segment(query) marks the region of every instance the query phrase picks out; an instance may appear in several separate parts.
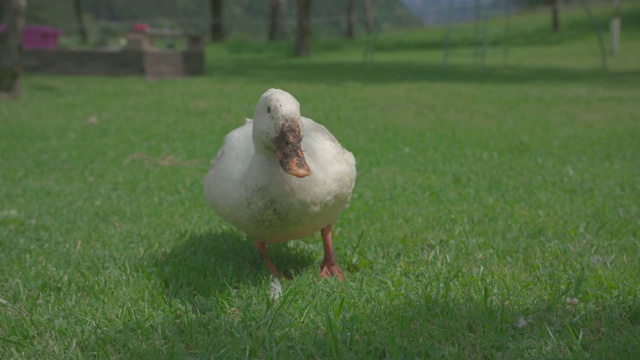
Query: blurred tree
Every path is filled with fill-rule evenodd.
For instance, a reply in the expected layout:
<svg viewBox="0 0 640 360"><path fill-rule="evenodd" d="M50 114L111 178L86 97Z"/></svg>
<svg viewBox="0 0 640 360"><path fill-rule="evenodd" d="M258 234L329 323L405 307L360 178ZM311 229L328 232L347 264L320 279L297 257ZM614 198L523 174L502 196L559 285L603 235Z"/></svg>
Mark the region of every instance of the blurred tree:
<svg viewBox="0 0 640 360"><path fill-rule="evenodd" d="M269 0L269 28L268 35L269 41L274 41L285 37L285 26L284 21L286 14L286 0Z"/></svg>
<svg viewBox="0 0 640 360"><path fill-rule="evenodd" d="M371 34L373 31L373 26L374 28L373 22L372 7L371 0L364 0L364 8L366 20L366 27L367 33Z"/></svg>
<svg viewBox="0 0 640 360"><path fill-rule="evenodd" d="M204 35L211 40L212 28L212 19L211 0L80 0L89 42L94 43L101 37L120 37L133 23L144 22L153 27L165 27L168 21L172 27L190 33ZM269 16L270 1L279 1L282 12L282 26L278 26L278 31L282 31L280 39L295 41L297 0L220 0L223 4L221 19L225 40L236 33L239 37L258 39L267 39L269 32ZM417 28L422 26L420 20L414 15L398 0L356 0L355 19L355 36L359 35L361 26L363 34L367 25L369 32L375 19L375 26L383 26L385 30ZM74 3L70 0L28 0L26 23L51 26L63 30L66 37L72 36L79 40L78 27L74 11ZM312 1L312 16L323 20L313 23L313 38L346 37L346 0L328 0ZM369 16L369 21L364 15L372 13L364 9L373 9L373 19ZM379 19L374 18L378 14L386 14ZM6 4L8 0L0 0Z"/></svg>
<svg viewBox="0 0 640 360"><path fill-rule="evenodd" d="M4 9L5 4L4 0L0 0L0 23L2 23L4 18L5 8Z"/></svg>
<svg viewBox="0 0 640 360"><path fill-rule="evenodd" d="M311 0L297 0L297 28L296 37L295 56L309 56L311 48Z"/></svg>
<svg viewBox="0 0 640 360"><path fill-rule="evenodd" d="M354 0L347 0L347 31L346 35L348 39L353 39L355 34L354 33L355 11L355 5L356 1Z"/></svg>
<svg viewBox="0 0 640 360"><path fill-rule="evenodd" d="M77 23L78 27L78 31L80 36L81 43L86 45L88 42L88 38L85 24L83 18L82 4L82 0L74 0L74 10Z"/></svg>
<svg viewBox="0 0 640 360"><path fill-rule="evenodd" d="M26 0L8 0L6 12L6 26L5 31L0 38L0 94L5 95L10 98L17 98L19 95L19 80L22 70L22 36L25 20Z"/></svg>
<svg viewBox="0 0 640 360"><path fill-rule="evenodd" d="M555 34L560 32L560 21L559 12L560 4L560 0L549 0L551 4L552 26L552 30Z"/></svg>
<svg viewBox="0 0 640 360"><path fill-rule="evenodd" d="M212 19L211 30L211 34L213 42L220 42L224 41L225 37L223 27L222 15L223 11L223 0L211 0L211 11Z"/></svg>
<svg viewBox="0 0 640 360"><path fill-rule="evenodd" d="M474 0L474 33L476 34L479 32L481 15L481 7L480 0Z"/></svg>

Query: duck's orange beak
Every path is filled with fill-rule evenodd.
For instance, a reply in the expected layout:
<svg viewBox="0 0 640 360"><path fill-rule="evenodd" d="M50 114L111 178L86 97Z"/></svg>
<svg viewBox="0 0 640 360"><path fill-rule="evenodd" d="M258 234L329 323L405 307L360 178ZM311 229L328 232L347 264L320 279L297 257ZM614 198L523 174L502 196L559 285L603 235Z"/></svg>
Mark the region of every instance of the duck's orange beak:
<svg viewBox="0 0 640 360"><path fill-rule="evenodd" d="M302 133L299 123L288 123L283 126L279 135L276 140L276 150L280 165L284 171L288 174L295 176L299 178L303 178L310 175L311 171L305 160L305 158L301 147Z"/></svg>

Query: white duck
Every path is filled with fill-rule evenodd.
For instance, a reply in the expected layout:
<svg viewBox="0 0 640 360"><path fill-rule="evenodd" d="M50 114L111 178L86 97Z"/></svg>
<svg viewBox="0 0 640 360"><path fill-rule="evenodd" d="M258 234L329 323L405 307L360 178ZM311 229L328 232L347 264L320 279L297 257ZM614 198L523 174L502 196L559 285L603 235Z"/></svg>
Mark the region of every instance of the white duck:
<svg viewBox="0 0 640 360"><path fill-rule="evenodd" d="M337 276L342 281L342 271L337 264L332 244L332 225L349 203L356 177L355 159L352 153L346 150L325 127L300 115L300 103L290 94L280 89L270 89L262 95L256 107L253 120L247 119L245 125L230 132L225 138L204 181L204 191L207 202L221 217L253 238L269 271L280 278L279 272L269 259L266 244L280 243L307 236L317 231L321 232L325 253L321 268L321 277Z"/></svg>

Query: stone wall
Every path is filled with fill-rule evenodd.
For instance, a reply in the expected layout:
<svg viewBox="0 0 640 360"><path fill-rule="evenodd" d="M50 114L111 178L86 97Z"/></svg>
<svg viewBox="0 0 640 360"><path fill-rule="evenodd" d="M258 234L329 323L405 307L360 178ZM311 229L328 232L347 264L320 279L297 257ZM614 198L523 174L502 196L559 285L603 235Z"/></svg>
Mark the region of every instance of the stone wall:
<svg viewBox="0 0 640 360"><path fill-rule="evenodd" d="M177 51L173 50L132 50L128 49L116 50L78 50L59 49L55 50L25 50L23 54L24 71L68 75L86 75L109 76L138 75L144 74L150 79L167 78L175 78L186 76L202 75L204 71L204 53L200 50Z"/></svg>
<svg viewBox="0 0 640 360"><path fill-rule="evenodd" d="M168 50L149 50L144 52L144 66L146 76L151 79L166 78L177 78L185 76L189 76L202 75L204 71L204 55L202 51L190 51L180 52Z"/></svg>

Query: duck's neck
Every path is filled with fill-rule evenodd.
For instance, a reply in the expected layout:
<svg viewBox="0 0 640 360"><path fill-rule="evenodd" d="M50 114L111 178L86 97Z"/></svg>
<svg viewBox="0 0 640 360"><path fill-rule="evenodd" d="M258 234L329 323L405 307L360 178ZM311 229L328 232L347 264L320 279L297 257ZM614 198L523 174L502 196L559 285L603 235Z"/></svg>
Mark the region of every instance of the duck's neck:
<svg viewBox="0 0 640 360"><path fill-rule="evenodd" d="M261 134L260 131L254 128L252 135L254 148L256 152L268 157L276 157L276 139L265 136L265 134Z"/></svg>

